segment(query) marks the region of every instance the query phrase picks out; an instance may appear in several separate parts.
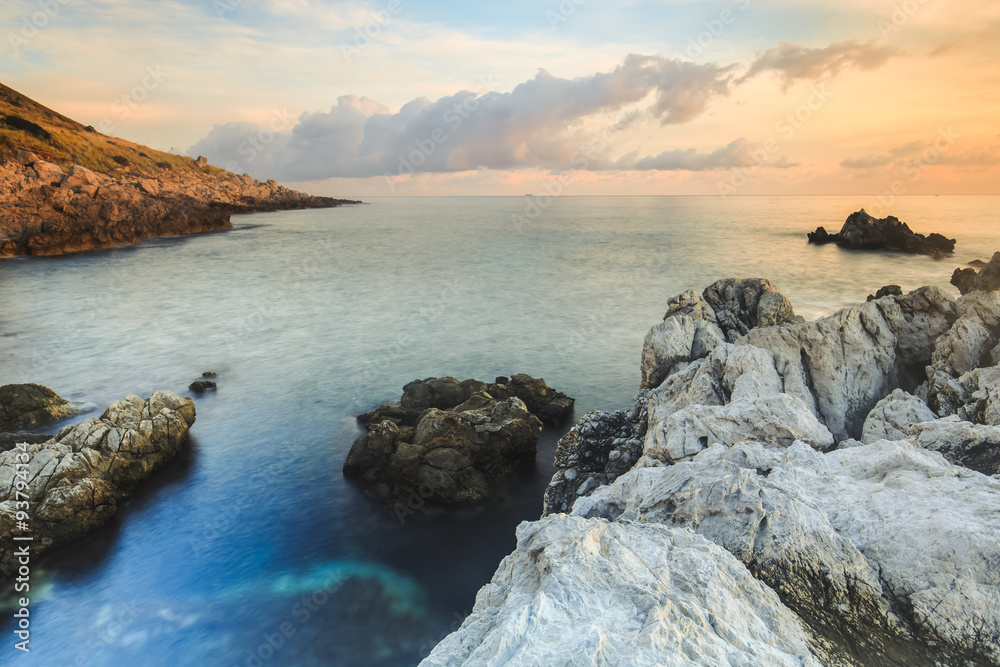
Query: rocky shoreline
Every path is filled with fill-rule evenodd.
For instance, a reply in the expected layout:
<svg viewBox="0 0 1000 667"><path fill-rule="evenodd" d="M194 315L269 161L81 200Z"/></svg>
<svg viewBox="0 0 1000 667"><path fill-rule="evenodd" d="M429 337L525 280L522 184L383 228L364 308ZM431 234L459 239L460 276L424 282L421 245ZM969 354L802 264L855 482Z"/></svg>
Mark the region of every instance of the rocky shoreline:
<svg viewBox="0 0 1000 667"><path fill-rule="evenodd" d="M810 323L795 316L789 302L769 281L729 279L670 299L664 320L647 335L642 355L643 386L630 410L588 413L560 442L542 519L519 526L517 547L478 594L473 613L426 658L421 665L557 664L1000 665L1000 396L1000 291L972 291L956 299L934 286L899 295L889 288L879 297Z"/></svg>
<svg viewBox="0 0 1000 667"><path fill-rule="evenodd" d="M22 150L17 153L17 159L0 162L0 201L4 202L7 213L0 222L0 256L51 255L137 243L146 238L191 234L230 228L232 214L311 208L328 208L356 202L348 200L312 196L286 188L271 180L265 182L204 166L212 173L175 171L167 166L154 174L143 173L115 176L98 173L79 165L70 166L68 172L32 152Z"/></svg>
<svg viewBox="0 0 1000 667"><path fill-rule="evenodd" d="M887 250L936 256L952 254L957 240L947 238L937 233L925 235L911 231L908 225L894 216L883 218L875 218L862 209L847 218L839 233L831 234L821 226L806 235L809 243L819 245L834 243L843 248L862 250Z"/></svg>

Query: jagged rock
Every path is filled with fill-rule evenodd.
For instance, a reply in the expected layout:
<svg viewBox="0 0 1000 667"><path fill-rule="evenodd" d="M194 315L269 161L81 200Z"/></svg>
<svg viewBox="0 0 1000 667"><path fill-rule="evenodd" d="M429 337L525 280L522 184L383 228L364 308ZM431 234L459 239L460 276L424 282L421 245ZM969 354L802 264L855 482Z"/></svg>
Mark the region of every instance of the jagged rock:
<svg viewBox="0 0 1000 667"><path fill-rule="evenodd" d="M847 218L839 234L830 234L822 227L807 235L810 243L821 244L833 242L842 247L867 250L884 249L913 253L933 255L953 252L956 241L935 233L926 236L914 232L904 223L894 216L878 219L873 217L862 209Z"/></svg>
<svg viewBox="0 0 1000 667"><path fill-rule="evenodd" d="M733 342L755 327L766 327L791 322L802 322L802 318L795 315L790 301L784 297L771 281L762 278L746 279L730 278L718 281L707 288L703 293L704 300L712 307L717 324L729 342Z"/></svg>
<svg viewBox="0 0 1000 667"><path fill-rule="evenodd" d="M50 434L18 433L6 433L0 432L0 451L6 451L15 447L16 444L26 442L30 444L38 444L43 443L55 437Z"/></svg>
<svg viewBox="0 0 1000 667"><path fill-rule="evenodd" d="M192 401L168 391L158 391L145 400L133 395L112 404L102 415L62 429L55 438L44 443L29 445L24 452L16 448L0 454L0 570L9 575L17 565L12 536L21 533L17 527L17 482L25 478L28 485L20 491L29 497L28 522L32 536L31 551L35 556L45 550L79 538L107 521L116 511L117 501L127 496L135 486L168 461L180 450L195 419L195 409ZM18 476L19 463L27 459L26 477Z"/></svg>
<svg viewBox="0 0 1000 667"><path fill-rule="evenodd" d="M453 377L431 378L416 380L405 385L400 403L403 408L418 410L433 408L462 411L469 408L457 408L476 394L484 392L489 395L489 400L501 400L511 397L516 397L524 401L530 411L543 421L557 423L566 418L572 411L574 399L549 387L542 378L534 378L525 374L517 374L509 378L503 377L504 383L487 384L479 380L469 379L460 382Z"/></svg>
<svg viewBox="0 0 1000 667"><path fill-rule="evenodd" d="M912 425L934 420L938 417L921 399L900 389L895 389L892 393L878 402L868 415L863 425L861 441L868 444L881 440L900 440L906 438Z"/></svg>
<svg viewBox="0 0 1000 667"><path fill-rule="evenodd" d="M384 405L371 412L359 415L357 419L366 429L371 430L380 424L384 421L388 421L398 426L416 427L416 426L425 410L420 410L388 405Z"/></svg>
<svg viewBox="0 0 1000 667"><path fill-rule="evenodd" d="M471 410L462 413L431 408L424 411L416 427L400 427L388 420L379 423L355 441L344 464L344 474L360 478L373 487L379 496L400 504L412 495L437 504L454 504L480 501L494 494L502 480L519 465L534 461L537 442L542 428L541 423L517 397L498 402L491 410Z"/></svg>
<svg viewBox="0 0 1000 667"><path fill-rule="evenodd" d="M867 298L868 301L879 299L886 296L900 296L904 293L899 285L887 285L882 287L874 294L870 294Z"/></svg>
<svg viewBox="0 0 1000 667"><path fill-rule="evenodd" d="M160 194L160 184L155 179L140 179L138 182L139 187L146 193L154 197Z"/></svg>
<svg viewBox="0 0 1000 667"><path fill-rule="evenodd" d="M771 590L757 582L730 554L687 530L649 525L630 525L558 515L518 526L518 548L501 563L492 581L479 592L472 614L421 663L422 667L470 665L652 665L656 664L751 665L757 664L818 667L807 632Z"/></svg>
<svg viewBox="0 0 1000 667"><path fill-rule="evenodd" d="M1000 660L1000 573L991 565L1000 555L1000 481L955 466L910 442L880 442L821 454L800 442L781 453L753 441L730 448L713 446L686 463L633 470L588 497L577 500L573 514L625 522L647 522L687 526L731 552L781 595L782 600L835 645L857 647L860 664L897 664L908 644L949 664L960 658Z"/></svg>
<svg viewBox="0 0 1000 667"><path fill-rule="evenodd" d="M95 188L94 193L101 184L100 178L94 172L79 165L73 165L70 170L69 174L63 182L61 187L66 188L82 188L86 186L91 186Z"/></svg>
<svg viewBox="0 0 1000 667"><path fill-rule="evenodd" d="M482 388L493 397L499 400L510 397L515 396L524 401L530 411L545 423L559 423L568 417L572 412L575 400L563 393L550 388L543 378L534 378L525 374L515 374L504 384L493 383Z"/></svg>
<svg viewBox="0 0 1000 667"><path fill-rule="evenodd" d="M543 515L568 511L577 497L588 493L598 486L609 484L632 467L642 454L646 427L646 416L642 400L637 402L631 411L602 412L594 411L589 413L563 437L558 441L554 462L557 469L545 491Z"/></svg>
<svg viewBox="0 0 1000 667"><path fill-rule="evenodd" d="M30 384L13 384L0 386L0 431L9 431L27 428L49 423L80 413L80 409L71 405L52 390L42 385Z"/></svg>
<svg viewBox="0 0 1000 667"><path fill-rule="evenodd" d="M65 177L64 173L58 165L44 160L36 160L32 166L40 181L47 184L60 185Z"/></svg>
<svg viewBox="0 0 1000 667"><path fill-rule="evenodd" d="M978 272L973 268L960 269L956 267L950 282L957 287L962 295L977 291L991 291L1000 289L1000 252L995 252L989 263L980 263L981 268Z"/></svg>
<svg viewBox="0 0 1000 667"><path fill-rule="evenodd" d="M918 444L926 449L940 452L945 458L954 463L987 475L1000 475L1000 426L981 425L962 420L956 414L939 419L911 425L908 435Z"/></svg>
<svg viewBox="0 0 1000 667"><path fill-rule="evenodd" d="M204 168L204 167L208 166L209 162L207 158L203 156L199 156L195 161L196 166L200 168Z"/></svg>

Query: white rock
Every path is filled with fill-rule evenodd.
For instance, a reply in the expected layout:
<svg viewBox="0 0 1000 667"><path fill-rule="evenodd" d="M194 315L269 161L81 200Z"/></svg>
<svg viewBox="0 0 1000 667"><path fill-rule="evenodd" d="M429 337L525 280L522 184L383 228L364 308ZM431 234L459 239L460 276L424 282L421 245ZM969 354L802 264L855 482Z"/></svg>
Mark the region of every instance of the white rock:
<svg viewBox="0 0 1000 667"><path fill-rule="evenodd" d="M479 591L473 612L457 631L446 637L420 665L424 666L631 665L820 665L810 651L809 637L799 620L781 604L775 593L755 580L743 565L728 553L688 530L651 525L609 523L603 520L555 515L518 526L518 548L502 562L491 582Z"/></svg>
<svg viewBox="0 0 1000 667"><path fill-rule="evenodd" d="M862 440L866 445L879 440L897 440L905 438L912 425L933 420L937 417L922 400L900 389L896 389L888 396L879 401L866 418L862 431Z"/></svg>

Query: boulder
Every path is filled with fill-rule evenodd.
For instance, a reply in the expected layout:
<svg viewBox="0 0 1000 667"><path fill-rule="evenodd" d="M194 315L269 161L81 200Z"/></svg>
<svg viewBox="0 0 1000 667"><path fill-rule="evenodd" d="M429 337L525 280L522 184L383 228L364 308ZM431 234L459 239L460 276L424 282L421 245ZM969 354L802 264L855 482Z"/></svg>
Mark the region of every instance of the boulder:
<svg viewBox="0 0 1000 667"><path fill-rule="evenodd" d="M518 526L516 550L503 560L491 582L479 592L473 612L420 663L421 667L472 665L769 665L789 667L817 667L823 663L813 652L808 632L772 591L757 581L735 557L688 530L658 525L630 525L574 516L556 515Z"/></svg>
<svg viewBox="0 0 1000 667"><path fill-rule="evenodd" d="M100 180L94 172L79 165L73 165L70 170L69 174L63 182L61 187L68 188L82 188L86 186L91 186L95 188L100 185Z"/></svg>
<svg viewBox="0 0 1000 667"><path fill-rule="evenodd" d="M40 159L35 153L21 149L19 149L16 155L16 159L19 164L27 166L31 166Z"/></svg>
<svg viewBox="0 0 1000 667"><path fill-rule="evenodd" d="M415 427L401 426L387 419L377 424L354 442L343 466L344 474L365 481L382 498L401 506L414 496L436 504L448 505L481 501L492 495L505 477L520 465L533 463L542 424L518 397L512 397L496 403L492 409L477 409L459 412L431 408L424 411Z"/></svg>
<svg viewBox="0 0 1000 667"><path fill-rule="evenodd" d="M953 463L989 475L1000 475L1000 426L976 424L961 419L955 414L940 419L927 421L911 425L907 435L920 446L926 449L938 452Z"/></svg>
<svg viewBox="0 0 1000 667"><path fill-rule="evenodd" d="M704 300L712 307L718 325L729 342L733 342L755 327L767 327L792 322L802 322L802 318L795 315L790 301L784 297L771 281L761 278L748 279L730 278L718 281L707 288L703 294Z"/></svg>
<svg viewBox="0 0 1000 667"><path fill-rule="evenodd" d="M140 179L138 182L138 187L147 194L155 197L160 194L160 186L159 182L153 179Z"/></svg>
<svg viewBox="0 0 1000 667"><path fill-rule="evenodd" d="M525 402L529 410L545 423L559 423L568 417L572 412L575 401L570 397L549 387L543 378L534 378L525 374L515 374L504 384L493 384L484 386L481 390L485 390L493 397L499 400L515 396ZM478 387L467 387L465 388L471 391L480 391Z"/></svg>
<svg viewBox="0 0 1000 667"><path fill-rule="evenodd" d="M877 290L875 294L870 294L867 298L868 301L882 298L886 296L900 296L903 294L902 289L899 285L886 285Z"/></svg>
<svg viewBox="0 0 1000 667"><path fill-rule="evenodd" d="M9 431L28 428L53 422L80 413L80 409L71 405L52 390L42 385L30 384L13 384L0 386L0 431Z"/></svg>
<svg viewBox="0 0 1000 667"><path fill-rule="evenodd" d="M401 407L417 410L423 410L431 408L446 409L452 408L468 399L472 392L466 390L458 380L450 376L441 378L434 377L421 380L415 380L403 386L403 394L400 401Z"/></svg>
<svg viewBox="0 0 1000 667"><path fill-rule="evenodd" d="M878 220L862 209L848 217L838 234L830 234L822 227L807 235L810 243L821 244L833 242L842 247L853 249L876 250L893 250L902 252L935 255L953 252L956 241L935 233L926 236L915 232L893 215Z"/></svg>
<svg viewBox="0 0 1000 667"><path fill-rule="evenodd" d="M962 295L975 291L991 291L1000 289L1000 252L995 252L989 263L980 263L981 267L978 272L973 268L956 268L950 282L957 287Z"/></svg>
<svg viewBox="0 0 1000 667"><path fill-rule="evenodd" d="M189 390L190 390L196 393L202 393L209 390L216 390L217 386L216 382L207 380L198 380L193 382L189 386Z"/></svg>
<svg viewBox="0 0 1000 667"><path fill-rule="evenodd" d="M132 395L114 403L100 416L63 428L56 437L46 442L0 453L0 489L7 490L0 493L0 571L8 575L18 567L13 536L22 532L18 529L17 480L25 478L18 473L27 459L27 486L20 491L28 496L28 523L32 537L31 550L33 557L45 550L78 539L104 523L115 513L118 501L128 496L137 485L175 456L186 440L189 429L196 419L193 401L168 391L156 391L148 400Z"/></svg>
<svg viewBox="0 0 1000 667"><path fill-rule="evenodd" d="M863 425L861 441L868 444L881 440L900 440L905 438L913 425L934 420L938 417L921 399L900 389L895 389L892 393L879 401L868 415Z"/></svg>
<svg viewBox="0 0 1000 667"><path fill-rule="evenodd" d="M59 185L61 184L66 175L58 165L44 160L38 160L33 163L33 167L39 179L46 184Z"/></svg>
<svg viewBox="0 0 1000 667"><path fill-rule="evenodd" d="M856 664L900 664L901 655L923 655L919 662L953 664L968 660L991 664L1000 659L1000 572L992 565L1000 555L1000 481L958 467L914 443L882 441L823 454L798 441L782 454L763 443L747 442L733 447L713 446L683 464L632 469L612 484L576 501L572 514L632 525L651 523L691 529L730 552L764 582L830 646L846 647Z"/></svg>
<svg viewBox="0 0 1000 667"><path fill-rule="evenodd" d="M203 156L199 156L195 161L196 166L200 168L204 168L204 167L208 166L209 162L207 158Z"/></svg>

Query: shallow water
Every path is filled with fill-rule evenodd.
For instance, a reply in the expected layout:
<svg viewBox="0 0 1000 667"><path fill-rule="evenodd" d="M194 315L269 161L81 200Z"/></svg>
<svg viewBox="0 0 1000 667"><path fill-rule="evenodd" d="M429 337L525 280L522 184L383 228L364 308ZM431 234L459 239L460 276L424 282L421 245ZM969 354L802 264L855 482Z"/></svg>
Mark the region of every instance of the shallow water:
<svg viewBox="0 0 1000 667"><path fill-rule="evenodd" d="M239 216L234 231L146 242L135 247L58 257L0 261L0 383L37 382L101 411L110 401L159 388L181 392L206 369L218 372L219 391L196 398L198 416L187 451L128 503L106 527L35 565L32 583L32 656L13 650L13 640L0 641L0 664L105 665L413 665L472 608L475 593L513 546L516 523L538 517L556 440L569 426L544 432L535 468L513 479L496 504L455 513L416 512L403 518L342 478L341 463L359 430L353 415L397 397L406 381L439 374L484 379L524 371L577 398L577 413L628 406L639 384L639 355L646 330L660 319L668 297L727 276L769 276L793 302L797 313L810 319L856 303L888 282L908 290L924 284L947 285L954 268L1000 249L1000 227L994 197L902 197L892 211L918 232L938 231L959 240L954 257L943 260L806 245L805 233L820 225L837 230L848 213L870 203L855 197L697 197L563 198L552 201L515 198L393 198L355 207ZM3 637L11 638L12 623L2 622Z"/></svg>

